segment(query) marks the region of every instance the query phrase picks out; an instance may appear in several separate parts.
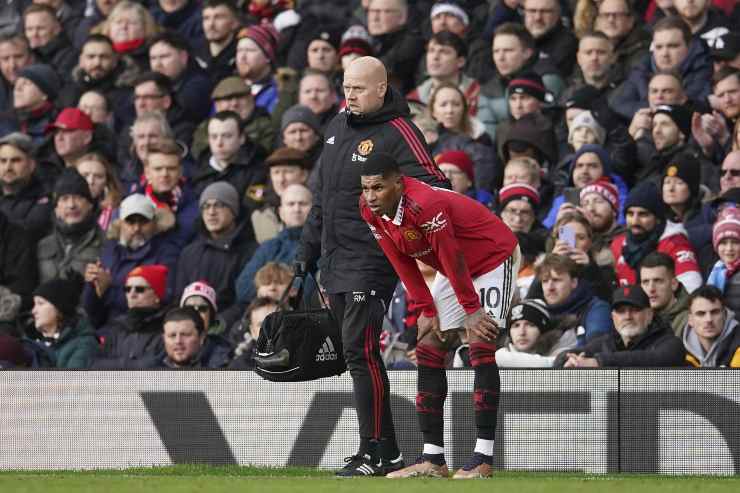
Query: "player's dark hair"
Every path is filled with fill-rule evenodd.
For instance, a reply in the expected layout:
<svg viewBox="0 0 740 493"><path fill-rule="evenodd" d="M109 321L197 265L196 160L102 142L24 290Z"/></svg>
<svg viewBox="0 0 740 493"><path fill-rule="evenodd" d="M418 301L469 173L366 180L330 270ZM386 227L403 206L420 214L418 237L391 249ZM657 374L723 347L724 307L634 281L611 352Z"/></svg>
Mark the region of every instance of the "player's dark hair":
<svg viewBox="0 0 740 493"><path fill-rule="evenodd" d="M650 268L665 267L672 277L675 275L675 262L670 256L662 252L652 252L644 258L640 264L640 269L645 268Z"/></svg>
<svg viewBox="0 0 740 493"><path fill-rule="evenodd" d="M193 322L198 334L203 334L205 331L204 321L198 312L192 306L186 306L182 307L179 307L169 310L165 316L163 323L163 330L166 323L171 322L189 321Z"/></svg>
<svg viewBox="0 0 740 493"><path fill-rule="evenodd" d="M371 153L361 165L361 176L370 176L381 175L384 179L396 175L401 174L400 166L394 157L390 154L382 152L377 152L375 153Z"/></svg>

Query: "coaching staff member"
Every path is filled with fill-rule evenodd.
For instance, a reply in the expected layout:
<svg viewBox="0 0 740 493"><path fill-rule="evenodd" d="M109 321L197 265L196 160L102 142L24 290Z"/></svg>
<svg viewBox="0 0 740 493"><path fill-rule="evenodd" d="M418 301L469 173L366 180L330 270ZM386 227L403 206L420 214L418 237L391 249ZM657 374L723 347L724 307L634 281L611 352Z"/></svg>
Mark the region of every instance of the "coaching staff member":
<svg viewBox="0 0 740 493"><path fill-rule="evenodd" d="M341 476L384 475L404 466L396 441L390 406L389 382L379 349L379 341L384 311L397 282L397 276L361 216L359 210L361 164L376 152L390 153L399 164L404 175L419 179L431 185L449 187L445 177L434 163L421 134L409 118L409 109L403 97L388 85L386 68L377 58L362 57L355 60L345 72L343 86L348 108L330 122L324 133L325 143L319 162L319 180L315 191L315 200L304 229L297 256L299 270L304 264L309 271L320 268L321 282L329 295L331 308L342 330L344 356L353 381L355 402L361 440L359 450L337 474Z"/></svg>

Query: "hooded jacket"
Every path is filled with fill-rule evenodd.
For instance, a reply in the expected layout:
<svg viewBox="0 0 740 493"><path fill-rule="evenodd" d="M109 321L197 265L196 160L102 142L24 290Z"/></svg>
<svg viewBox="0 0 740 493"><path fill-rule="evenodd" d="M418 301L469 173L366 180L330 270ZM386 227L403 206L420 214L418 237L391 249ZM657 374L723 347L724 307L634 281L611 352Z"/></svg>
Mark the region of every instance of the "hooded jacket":
<svg viewBox="0 0 740 493"><path fill-rule="evenodd" d="M657 70L652 54L647 54L637 66L632 70L627 79L612 95L610 102L611 108L629 122L639 109L648 107L647 95L649 79ZM690 43L687 56L677 69L681 75L685 92L690 100L703 101L711 92L711 81L713 70L710 54L707 47L702 41L695 39Z"/></svg>
<svg viewBox="0 0 740 493"><path fill-rule="evenodd" d="M682 333L682 340L687 352L686 361L694 367L723 367L740 368L740 329L736 329L740 324L735 318L735 312L725 307L725 322L722 331L712 344L708 351L703 348L696 333L691 326L687 323Z"/></svg>
<svg viewBox="0 0 740 493"><path fill-rule="evenodd" d="M393 88L388 88L382 108L372 113L359 115L345 111L337 115L327 127L323 151L318 163L318 182L314 192L314 201L305 226L296 258L306 262L310 269L314 269L319 258L323 284L329 293L334 294L352 291L375 292L382 296L391 297L396 281L396 274L359 214L359 200L361 192L359 163L365 160L372 152L385 152L393 155L399 164L404 175L422 180L432 185L449 188L449 183L433 161L420 131L410 120L408 106L404 98Z"/></svg>
<svg viewBox="0 0 740 493"><path fill-rule="evenodd" d="M679 283L679 287L675 295L675 300L662 310L655 313L671 325L674 333L677 337L681 337L682 332L688 321L688 304L689 294L683 286L683 285Z"/></svg>
<svg viewBox="0 0 740 493"><path fill-rule="evenodd" d="M600 367L671 367L684 366L685 350L680 340L673 334L669 325L662 318L655 316L644 334L633 341L629 346L625 346L621 337L615 329L596 338L578 350L588 357L595 358L598 362ZM565 362L568 351L564 351L556 359L554 367L561 368Z"/></svg>

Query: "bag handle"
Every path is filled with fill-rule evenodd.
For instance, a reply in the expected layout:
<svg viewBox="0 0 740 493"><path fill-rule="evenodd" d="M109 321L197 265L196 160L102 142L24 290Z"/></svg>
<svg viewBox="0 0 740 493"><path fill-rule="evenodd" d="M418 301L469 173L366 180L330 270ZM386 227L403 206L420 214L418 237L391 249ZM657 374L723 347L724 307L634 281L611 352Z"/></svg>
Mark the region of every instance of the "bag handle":
<svg viewBox="0 0 740 493"><path fill-rule="evenodd" d="M284 309L287 307L296 310L303 297L305 286L305 277L301 277L294 274L288 286L282 295L278 303L278 306ZM307 276L311 276L316 282L319 296L321 301L324 306L328 306L325 298L318 283L313 275L307 273ZM297 281L298 287L293 297L289 296Z"/></svg>

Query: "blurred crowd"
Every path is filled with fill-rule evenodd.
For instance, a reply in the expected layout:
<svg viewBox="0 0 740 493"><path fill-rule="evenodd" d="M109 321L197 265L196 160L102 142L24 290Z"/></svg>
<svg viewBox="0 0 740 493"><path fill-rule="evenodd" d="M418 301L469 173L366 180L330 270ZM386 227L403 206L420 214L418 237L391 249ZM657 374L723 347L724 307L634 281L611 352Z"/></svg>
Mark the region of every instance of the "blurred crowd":
<svg viewBox="0 0 740 493"><path fill-rule="evenodd" d="M262 320L277 308L292 278L291 266L311 207L323 145L335 143L323 130L344 107L343 70L358 57L375 56L385 64L393 94L405 96L409 112L453 189L485 204L516 233L524 257L518 279L518 300L500 337L497 359L501 367L655 366L740 367L740 273L740 6L733 0L9 0L0 5L0 367L115 368L251 368ZM381 348L389 368L414 367L417 309L399 284L388 310ZM469 366L465 337L448 356L449 367ZM320 274L304 295L307 304L319 304ZM430 283L436 272L421 265Z"/></svg>

